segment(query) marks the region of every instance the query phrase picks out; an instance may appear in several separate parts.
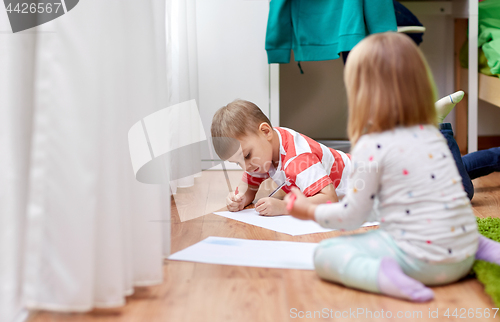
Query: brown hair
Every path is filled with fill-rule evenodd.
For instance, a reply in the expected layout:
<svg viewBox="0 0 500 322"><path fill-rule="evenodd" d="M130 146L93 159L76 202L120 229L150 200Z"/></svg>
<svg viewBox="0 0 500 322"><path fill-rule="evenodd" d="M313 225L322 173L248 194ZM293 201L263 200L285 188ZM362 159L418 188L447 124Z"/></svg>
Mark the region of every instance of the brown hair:
<svg viewBox="0 0 500 322"><path fill-rule="evenodd" d="M434 103L436 95L434 82L429 68L423 55L410 38L403 34L390 32L372 35L366 38L353 48L347 59L344 76L347 92L349 109L348 128L348 134L353 146L363 134L386 131L399 126L410 126L420 124L432 124L436 125L437 121Z"/></svg>
<svg viewBox="0 0 500 322"><path fill-rule="evenodd" d="M221 159L226 160L236 152L239 147L238 139L250 134L257 134L261 123L268 123L271 127L271 123L268 118L261 110L258 106L251 102L243 100L237 99L216 111L212 121L211 132L214 149Z"/></svg>

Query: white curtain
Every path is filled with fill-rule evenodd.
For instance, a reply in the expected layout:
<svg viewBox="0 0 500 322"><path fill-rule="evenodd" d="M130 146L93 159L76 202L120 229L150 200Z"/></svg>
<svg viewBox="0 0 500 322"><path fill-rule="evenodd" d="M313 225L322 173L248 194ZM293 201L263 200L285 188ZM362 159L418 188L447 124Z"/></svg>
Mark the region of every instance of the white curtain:
<svg viewBox="0 0 500 322"><path fill-rule="evenodd" d="M196 28L196 0L167 0L167 6L166 10L167 20L167 64L169 89L168 96L169 106L188 101L193 99L198 103L198 67ZM196 144L183 155L189 155L191 160L200 160L198 167L198 173L178 180L172 180L170 184L173 193L175 194L177 187L189 187L194 185L194 178L201 176L201 152ZM187 141L195 142L200 137L198 119L194 115L188 118L194 121L189 134L193 137ZM176 172L183 173L185 169L175 168L183 166L193 168L192 162L188 164L174 160L172 172ZM182 134L188 134L184 130Z"/></svg>
<svg viewBox="0 0 500 322"><path fill-rule="evenodd" d="M48 23L21 33L12 34L4 6L0 5L0 312L0 321L12 321L22 308L64 311L87 311L97 307L122 306L135 287L162 283L162 258L169 253L170 215L170 199L167 187L139 183L134 178L128 149L127 132L132 125L144 117L169 105L168 88L176 80L166 78L165 0L112 0L108 1L84 0L68 13Z"/></svg>

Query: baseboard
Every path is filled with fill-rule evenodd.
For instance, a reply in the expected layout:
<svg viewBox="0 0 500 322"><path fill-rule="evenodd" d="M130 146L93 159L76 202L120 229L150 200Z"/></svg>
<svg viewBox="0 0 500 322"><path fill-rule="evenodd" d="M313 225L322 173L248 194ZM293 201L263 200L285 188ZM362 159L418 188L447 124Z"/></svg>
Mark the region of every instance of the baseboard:
<svg viewBox="0 0 500 322"><path fill-rule="evenodd" d="M202 170L223 170L220 160L202 160L201 165ZM235 164L227 161L225 161L224 164L226 168L226 170L242 170L242 168Z"/></svg>
<svg viewBox="0 0 500 322"><path fill-rule="evenodd" d="M479 136L478 139L478 150L483 150L495 147L500 147L500 136Z"/></svg>
<svg viewBox="0 0 500 322"><path fill-rule="evenodd" d="M22 309L16 316L14 320L14 322L25 322L29 321L29 319L31 315L30 311L26 310L27 309Z"/></svg>

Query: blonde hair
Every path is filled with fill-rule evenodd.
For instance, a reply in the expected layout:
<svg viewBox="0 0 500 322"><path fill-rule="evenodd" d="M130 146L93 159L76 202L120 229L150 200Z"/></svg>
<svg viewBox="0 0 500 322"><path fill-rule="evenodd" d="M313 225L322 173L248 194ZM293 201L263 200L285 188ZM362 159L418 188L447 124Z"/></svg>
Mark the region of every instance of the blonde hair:
<svg viewBox="0 0 500 322"><path fill-rule="evenodd" d="M391 32L371 35L356 45L349 55L345 67L344 80L346 85L349 109L348 126L348 135L353 146L363 134L390 130L400 126L410 126L420 124L437 124L436 112L434 102L436 97L434 81L425 59L420 51L408 36L396 33Z"/></svg>
<svg viewBox="0 0 500 322"><path fill-rule="evenodd" d="M237 99L216 111L212 121L211 129L211 133L215 151L221 159L226 160L234 154L239 147L238 139L250 134L254 134L258 133L260 124L265 123L272 125L268 118L257 105L249 101Z"/></svg>

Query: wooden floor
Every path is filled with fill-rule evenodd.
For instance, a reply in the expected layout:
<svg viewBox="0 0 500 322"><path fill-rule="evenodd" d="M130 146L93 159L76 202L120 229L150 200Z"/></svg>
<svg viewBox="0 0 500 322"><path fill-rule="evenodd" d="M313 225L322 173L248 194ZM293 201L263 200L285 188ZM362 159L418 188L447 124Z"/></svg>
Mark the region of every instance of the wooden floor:
<svg viewBox="0 0 500 322"><path fill-rule="evenodd" d="M493 308L493 302L483 291L482 284L471 278L443 287L434 287L435 300L422 304L416 304L383 296L350 289L320 280L314 271L256 268L216 265L165 260L164 269L164 283L160 286L136 289L134 295L130 296L125 307L112 310L97 310L87 314L60 314L45 312L35 313L29 322L66 321L70 322L117 321L179 322L184 321L202 322L209 321L273 321L320 320L319 313L327 312L342 321L392 321L396 320L413 321L455 321L459 319L443 317L446 309L462 309ZM316 242L339 235L338 232L322 233L295 237L253 226L211 214L187 221L181 222L174 202L172 208L172 253L181 250L209 236L216 236L252 239ZM475 194L472 202L476 217L500 217L500 173L474 180ZM228 192L224 176L219 172L204 172L203 177L196 180L210 182L204 196L207 209L214 208ZM299 311L315 313L317 318L298 318ZM357 309L372 312L355 317L349 314ZM230 171L231 181L237 180L242 172ZM438 310L439 318L430 320L429 313ZM393 318L376 318L383 311L384 317L391 311ZM406 314L406 318L396 319L397 313ZM475 319L479 321L492 321L500 319L495 319ZM181 188L178 193L180 197L184 193Z"/></svg>

